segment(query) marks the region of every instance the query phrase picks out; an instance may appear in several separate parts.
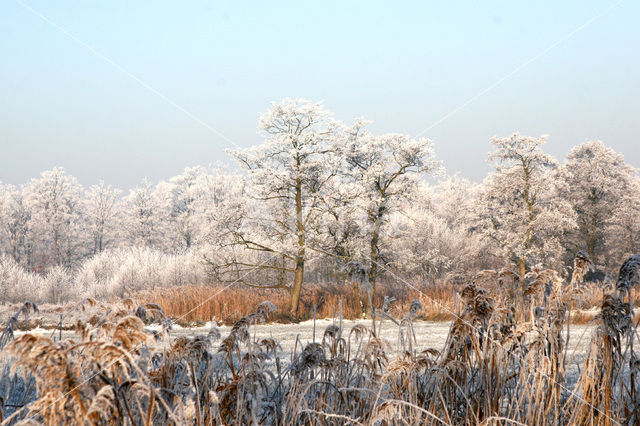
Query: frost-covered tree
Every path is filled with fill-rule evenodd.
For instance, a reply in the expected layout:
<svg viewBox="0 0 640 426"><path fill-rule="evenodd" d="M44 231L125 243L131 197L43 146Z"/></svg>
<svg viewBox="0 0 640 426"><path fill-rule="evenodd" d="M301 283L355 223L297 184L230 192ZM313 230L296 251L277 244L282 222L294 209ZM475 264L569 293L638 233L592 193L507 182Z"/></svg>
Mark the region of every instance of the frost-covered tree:
<svg viewBox="0 0 640 426"><path fill-rule="evenodd" d="M421 208L426 206L417 204L412 206L406 214L396 214L390 221L391 232L394 237L390 243L395 257L393 264L394 268L410 276L433 283L451 273L455 275L467 273L471 270L478 270L477 263L484 246L479 236L470 234L462 228L452 228L445 219L436 215L433 211Z"/></svg>
<svg viewBox="0 0 640 426"><path fill-rule="evenodd" d="M631 183L637 172L626 163L623 156L605 145L600 141L587 141L571 150L562 169L562 175L567 184L561 195L570 203L576 213L578 228L572 232L567 240L572 252L580 250L586 250L593 261L598 264L605 260L604 255L608 248L608 242L606 238L606 230L617 207L622 205L625 195L631 192ZM613 263L619 263L622 258Z"/></svg>
<svg viewBox="0 0 640 426"><path fill-rule="evenodd" d="M364 122L359 122L354 126L343 153L346 164L346 171L350 179L355 183L354 188L357 193L356 202L366 214L366 229L365 236L368 247L368 278L374 292L385 228L389 217L404 203L414 198L416 185L425 174L437 172L441 166L436 160L432 141L425 138L416 139L402 134L387 134L380 136L372 135L363 129Z"/></svg>
<svg viewBox="0 0 640 426"><path fill-rule="evenodd" d="M164 234L164 224L161 219L161 210L152 185L150 181L145 178L136 188L132 189L128 195L123 199L121 216L122 218L122 226L125 232L128 243L134 246L157 248L162 247Z"/></svg>
<svg viewBox="0 0 640 426"><path fill-rule="evenodd" d="M235 244L251 251L269 255L258 264L250 262L236 262L234 266L250 270L258 267L279 271L284 275L293 274L291 286L281 282L272 286L286 288L291 296L291 313L296 313L304 280L305 264L312 253L308 248L308 238L317 230L316 225L321 215L321 203L328 183L336 173L337 163L334 153L338 125L331 118L331 114L320 104L301 99L286 99L272 104L272 108L260 116L259 129L267 139L262 145L230 152L248 174L247 195L255 202L253 211L249 211L243 227L234 233Z"/></svg>
<svg viewBox="0 0 640 426"><path fill-rule="evenodd" d="M32 242L31 239L32 234L29 230L30 217L30 213L24 203L21 192L15 187L11 185L4 185L0 183L0 249L5 253L12 257L14 261L26 267L31 267Z"/></svg>
<svg viewBox="0 0 640 426"><path fill-rule="evenodd" d="M83 217L82 188L75 177L68 175L63 168L58 167L51 170L42 172L40 178L31 180L23 189L24 202L30 213L29 227L34 236L39 254L41 266L51 264L71 267L83 255L82 251L84 234L83 227Z"/></svg>
<svg viewBox="0 0 640 426"><path fill-rule="evenodd" d="M613 213L607 222L607 226L605 230L607 245L607 266L610 268L616 267L625 259L634 254L640 252L640 177L633 175L625 191L620 197L614 205Z"/></svg>
<svg viewBox="0 0 640 426"><path fill-rule="evenodd" d="M474 217L473 211L477 202L478 193L480 189L480 185L473 183L457 174L440 179L437 184L432 186L426 185L421 186L420 197L425 203L428 210L433 212L437 216L446 221L447 225L453 228L459 228L468 231L472 228Z"/></svg>
<svg viewBox="0 0 640 426"><path fill-rule="evenodd" d="M446 277L468 276L469 272L494 266L486 255L486 244L472 229L477 187L467 180L456 175L442 180L437 185L429 186L424 183L419 186L418 197L405 208L402 214L395 214L391 221L394 236L393 251L396 255L395 266L408 274L433 281Z"/></svg>
<svg viewBox="0 0 640 426"><path fill-rule="evenodd" d="M367 220L365 211L357 205L358 197L357 184L343 176L337 176L330 184L330 188L325 196L322 208L324 212L318 228L319 232L315 234L311 244L314 250L327 255L324 260L333 270L333 276L340 276L340 280L346 277L347 271L345 267L350 261L356 261L362 264L366 264L367 256L367 247L364 234Z"/></svg>
<svg viewBox="0 0 640 426"><path fill-rule="evenodd" d="M91 186L85 195L86 224L93 241L93 248L92 252L94 255L104 250L114 239L114 230L117 218L117 205L121 191L113 188L102 181L97 185Z"/></svg>
<svg viewBox="0 0 640 426"><path fill-rule="evenodd" d="M167 182L161 182L157 188L158 200L165 214L163 219L167 222L171 240L174 241L173 245L188 249L192 247L196 238L198 217L196 205L205 188L203 184L206 180L206 171L202 166L187 167L182 174L173 177Z"/></svg>
<svg viewBox="0 0 640 426"><path fill-rule="evenodd" d="M559 188L563 182L557 178L558 162L551 156L543 152L541 147L547 141L545 136L539 138L523 136L516 133L508 137L492 139L492 143L497 149L489 155L489 160L494 163L495 169L485 180L483 190L478 202L479 228L482 235L493 242L493 246L496 254L515 263L521 276L525 276L527 264L542 262L549 264L557 260L562 251L561 241L562 235L575 227L575 215L570 204L558 196Z"/></svg>
<svg viewBox="0 0 640 426"><path fill-rule="evenodd" d="M246 210L245 177L237 172L231 172L222 167L214 167L207 173L203 175L194 207L198 213L198 219L196 223L197 243L206 244L213 247L225 247L230 241L234 241L233 237L240 226Z"/></svg>

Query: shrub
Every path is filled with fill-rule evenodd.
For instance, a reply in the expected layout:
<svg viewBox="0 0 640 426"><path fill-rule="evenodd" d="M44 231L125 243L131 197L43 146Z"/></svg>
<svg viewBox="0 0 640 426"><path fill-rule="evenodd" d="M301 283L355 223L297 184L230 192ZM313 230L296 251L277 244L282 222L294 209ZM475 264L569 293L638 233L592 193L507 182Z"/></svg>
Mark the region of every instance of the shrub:
<svg viewBox="0 0 640 426"><path fill-rule="evenodd" d="M27 300L37 300L44 281L40 275L33 273L27 271L12 258L5 255L0 255L0 303L21 303Z"/></svg>

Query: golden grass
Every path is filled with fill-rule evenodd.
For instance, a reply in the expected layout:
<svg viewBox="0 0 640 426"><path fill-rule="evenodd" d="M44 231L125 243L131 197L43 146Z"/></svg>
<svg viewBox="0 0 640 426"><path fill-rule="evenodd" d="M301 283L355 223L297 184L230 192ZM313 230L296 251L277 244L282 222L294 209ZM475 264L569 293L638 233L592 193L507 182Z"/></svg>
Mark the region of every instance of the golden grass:
<svg viewBox="0 0 640 426"><path fill-rule="evenodd" d="M186 325L209 322L214 315L219 322L229 325L251 312L252 307L264 300L271 300L278 308L278 312L271 320L286 323L313 318L313 307L315 303L318 318L330 318L338 314L340 302L342 299L343 317L347 319L363 318L363 309L364 295L356 292L351 286L328 284L308 284L304 290L297 318L293 318L288 312L289 297L287 293L281 290L267 289L256 289L236 284L226 289L220 285L184 286L141 292L133 297L141 303L155 303L162 307L168 317L180 319L179 323ZM453 285L444 282L443 284L417 287L420 291L405 288L399 289L391 284L378 284L376 293L375 302L380 303L386 295L396 297L395 308L398 314L406 312L412 299L419 299L425 307L420 315L421 319L431 321L450 321L455 311L454 295L461 289ZM577 293L570 318L571 324L586 324L593 320L600 302L607 291L595 283L587 283L582 285ZM634 289L631 294L635 305L640 307L640 290ZM498 291L500 287L495 287L492 291Z"/></svg>
<svg viewBox="0 0 640 426"><path fill-rule="evenodd" d="M356 291L352 286L329 284L310 284L305 287L297 317L293 318L288 314L289 298L287 293L281 290L251 288L237 284L227 289L223 286L184 286L138 293L133 298L142 303L154 303L160 305L167 316L173 318L180 318L180 323L191 324L198 322L205 323L214 317L223 324L231 324L251 312L254 306L265 300L269 300L277 306L279 312L271 318L284 323L312 318L314 305L316 306L316 314L318 318L330 318L338 315L341 300L344 319L355 319L363 317L365 296ZM413 299L420 299L425 309L421 315L422 319L435 321L450 320L454 309L453 296L454 288L445 286L424 287L421 293L413 290L399 289L392 285L378 284L374 304L383 300L385 296L395 296L395 309L399 312L406 312Z"/></svg>

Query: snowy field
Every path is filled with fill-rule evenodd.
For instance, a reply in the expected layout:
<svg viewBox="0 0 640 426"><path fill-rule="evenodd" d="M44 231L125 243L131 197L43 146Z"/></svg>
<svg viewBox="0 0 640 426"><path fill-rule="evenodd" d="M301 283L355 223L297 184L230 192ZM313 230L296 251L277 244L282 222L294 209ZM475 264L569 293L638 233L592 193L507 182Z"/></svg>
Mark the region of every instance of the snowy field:
<svg viewBox="0 0 640 426"><path fill-rule="evenodd" d="M272 323L254 326L251 329L257 339L273 338L280 343L282 356L290 356L298 340L298 352L300 352L300 344L304 345L313 342L314 322L310 320L296 324L284 324ZM439 350L443 348L449 330L450 322L436 322L416 321L414 325L419 351L430 348L434 348ZM389 321L383 322L381 337L388 341L393 351L397 351L398 343L398 327ZM334 324L338 325L339 320L334 321L330 319L316 320L315 341L321 343L325 329L329 326ZM198 334L206 334L209 329L205 327L187 329L178 327L171 333L175 335L192 336ZM343 325L343 337L347 338L352 327L357 324L371 327L371 320L344 320ZM221 325L220 329L223 339L232 327ZM378 321L376 327L380 326Z"/></svg>
<svg viewBox="0 0 640 426"><path fill-rule="evenodd" d="M256 339L273 338L280 343L281 347L279 353L281 358L290 360L297 341L298 345L296 353L300 353L305 344L313 342L314 328L314 321L307 321L297 324L279 324L275 323L253 326L251 330ZM567 375L571 383L576 379L586 357L594 325L571 325L569 345L567 349ZM451 323L445 322L415 321L414 326L416 336L418 352L431 348L439 350L443 350ZM390 358L397 353L399 346L398 326L387 321L383 323L381 337L385 339L391 346ZM200 334L208 334L209 327L191 328L176 327L172 332L172 336L185 336L190 337ZM316 321L315 342L322 342L323 334L327 326L335 323L330 318ZM351 329L354 325L359 324L369 327L371 326L371 320L364 320L352 321L343 321L343 337L347 338ZM223 338L229 333L231 326L220 326L220 330ZM566 339L566 328L562 336Z"/></svg>
<svg viewBox="0 0 640 426"><path fill-rule="evenodd" d="M295 324L282 324L274 323L252 326L252 335L255 331L256 338L260 339L270 337L274 338L279 341L284 352L289 352L294 348L297 337L305 345L313 341L314 322L310 320ZM418 347L418 352L431 348L442 350L452 322L415 321L414 326ZM593 325L572 325L570 329L570 341L569 350L585 351L589 341ZM384 321L381 336L387 340L395 351L398 345L398 326L389 321ZM175 327L171 333L175 336L193 336L199 334L206 334L210 328L206 327L190 328ZM325 330L329 325L338 324L338 320L323 319L316 321L316 342L321 342ZM353 325L359 324L369 327L371 326L371 320L343 320L343 337L347 337ZM231 326L219 326L223 339L230 330Z"/></svg>
<svg viewBox="0 0 640 426"><path fill-rule="evenodd" d="M252 326L251 333L256 339L273 338L281 344L280 354L282 358L290 357L298 341L297 353L305 345L314 341L314 322L310 320L295 324L287 324L271 323ZM416 336L418 352L429 349L443 350L451 323L447 322L415 321L414 326ZM594 326L590 325L570 325L570 340L567 352L569 364L583 363ZM398 326L386 320L382 326L381 336L391 345L391 356L395 355L399 346ZM210 329L208 324L202 327L186 328L175 325L170 334L174 338L179 336L192 337L199 335L206 335ZM76 334L72 331L56 331L36 328L28 332L42 334L51 338L74 339ZM315 330L315 341L321 343L325 329L330 325L338 324L338 320L322 319L316 321ZM371 320L343 320L343 337L348 338L349 333L354 325L359 324L370 327ZM223 338L227 336L232 327L223 325L218 327ZM26 333L22 331L16 331L16 336ZM149 329L157 329L160 327L150 326ZM375 326L380 326L378 321ZM566 339L566 327L564 335Z"/></svg>
<svg viewBox="0 0 640 426"><path fill-rule="evenodd" d="M314 321L306 321L296 324L285 324L273 323L251 326L252 336L258 340L266 338L274 338L280 345L279 354L282 360L290 360L295 350L298 354L305 345L314 341ZM594 325L571 325L570 330L570 338L567 350L567 373L570 383L577 376L585 360ZM441 351L444 347L451 323L445 322L415 321L414 326L416 336L418 352L432 348ZM381 336L390 344L391 350L388 354L390 358L397 354L399 346L398 326L386 320L383 324ZM211 328L207 325L202 327L184 328L176 325L170 333L173 338L181 336L190 337L207 334ZM316 320L315 329L315 341L321 343L325 329L330 325L339 323L330 319ZM30 333L39 333L52 338L74 339L76 334L72 331L63 331L60 335L58 331L35 329ZM349 333L354 325L359 324L370 327L371 320L344 320L343 325L343 337L348 338ZM219 326L222 338L226 337L231 329L231 326ZM18 331L15 336L25 333ZM563 335L566 340L566 327ZM151 325L151 329L157 328Z"/></svg>

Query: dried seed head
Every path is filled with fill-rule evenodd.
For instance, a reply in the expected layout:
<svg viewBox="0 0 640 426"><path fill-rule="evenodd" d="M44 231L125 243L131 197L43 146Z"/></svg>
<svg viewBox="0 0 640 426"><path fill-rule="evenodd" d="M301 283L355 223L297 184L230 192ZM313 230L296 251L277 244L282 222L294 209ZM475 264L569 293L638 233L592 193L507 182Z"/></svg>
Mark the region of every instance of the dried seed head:
<svg viewBox="0 0 640 426"><path fill-rule="evenodd" d="M619 292L628 292L632 287L640 285L640 254L635 254L626 260L621 267L616 284L616 290Z"/></svg>
<svg viewBox="0 0 640 426"><path fill-rule="evenodd" d="M413 316L417 315L417 313L423 309L423 306L419 299L413 299L410 305L410 308L409 313Z"/></svg>

